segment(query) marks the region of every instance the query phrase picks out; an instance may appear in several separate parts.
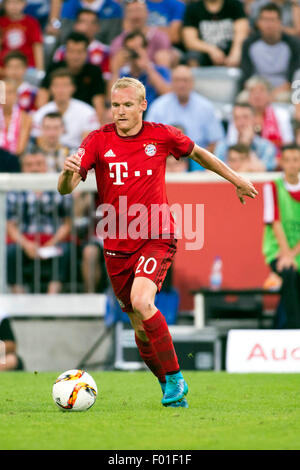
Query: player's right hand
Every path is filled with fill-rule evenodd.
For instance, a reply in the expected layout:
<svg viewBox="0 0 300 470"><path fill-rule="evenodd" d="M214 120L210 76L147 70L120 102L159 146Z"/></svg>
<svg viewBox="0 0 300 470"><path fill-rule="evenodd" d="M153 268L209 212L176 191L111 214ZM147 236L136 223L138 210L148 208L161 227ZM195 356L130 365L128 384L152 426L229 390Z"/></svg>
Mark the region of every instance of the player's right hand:
<svg viewBox="0 0 300 470"><path fill-rule="evenodd" d="M237 195L240 200L242 204L245 204L244 196L254 198L258 195L258 191L255 188L251 182L241 177L238 185L236 189Z"/></svg>
<svg viewBox="0 0 300 470"><path fill-rule="evenodd" d="M78 173L79 175L81 164L81 157L78 156L78 154L73 154L65 159L64 166L63 170L66 172Z"/></svg>

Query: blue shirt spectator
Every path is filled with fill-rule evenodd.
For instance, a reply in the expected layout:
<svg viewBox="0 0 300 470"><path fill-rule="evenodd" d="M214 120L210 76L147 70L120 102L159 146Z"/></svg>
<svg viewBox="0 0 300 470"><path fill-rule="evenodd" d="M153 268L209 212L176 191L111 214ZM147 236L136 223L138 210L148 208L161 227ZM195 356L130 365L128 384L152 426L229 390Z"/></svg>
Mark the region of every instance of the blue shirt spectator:
<svg viewBox="0 0 300 470"><path fill-rule="evenodd" d="M145 86L148 105L150 105L159 95L157 90L152 84L149 79L147 72L143 72L138 76L133 77L137 79ZM171 82L171 73L169 69L165 67L153 64L154 69L164 78L166 82ZM120 78L127 76L132 77L130 70L130 66L124 66L120 71Z"/></svg>
<svg viewBox="0 0 300 470"><path fill-rule="evenodd" d="M250 148L265 166L267 171L273 171L276 167L276 155L277 151L275 146L269 141L259 136L255 135L251 141ZM216 147L214 152L217 157L226 163L227 161L227 157L228 149L231 145L226 138L218 143Z"/></svg>
<svg viewBox="0 0 300 470"><path fill-rule="evenodd" d="M170 41L171 39L172 44L177 45L181 43L181 30L186 6L184 2L180 0L146 0L146 3L148 11L148 25L154 27L158 28L168 34Z"/></svg>
<svg viewBox="0 0 300 470"><path fill-rule="evenodd" d="M123 64L120 63L119 69L114 70L112 81L115 79L125 77L125 76L135 78L142 82L145 87L148 104L151 104L153 100L159 96L169 92L171 88L170 84L171 80L171 72L169 68L159 65L154 64L150 59L147 49L148 43L144 34L140 31L134 31L127 34L123 41Z"/></svg>
<svg viewBox="0 0 300 470"><path fill-rule="evenodd" d="M99 8L95 10L93 7L93 4L91 4L91 8L93 11L97 11L98 15L101 19L122 18L123 16L123 11L121 5L117 1L113 0L105 0L99 3ZM64 20L64 18L68 19L75 20L77 15L78 11L84 8L87 8L87 4L79 0L67 0L63 2L61 16Z"/></svg>
<svg viewBox="0 0 300 470"><path fill-rule="evenodd" d="M220 121L217 117L213 106L211 102L193 90L193 79L191 71L188 67L181 65L173 69L172 80L172 85L173 91L162 96L156 99L150 107L145 118L149 121L157 122L178 127L191 139L197 144L202 147L213 147L215 143L224 138L224 130ZM201 170L205 169L191 159L190 166L190 171Z"/></svg>
<svg viewBox="0 0 300 470"><path fill-rule="evenodd" d="M158 27L163 26L167 26L173 21L183 21L186 5L180 0L166 0L156 1L146 0L148 11L148 24L151 26L156 26Z"/></svg>
<svg viewBox="0 0 300 470"><path fill-rule="evenodd" d="M48 0L27 0L26 5L24 12L24 13L32 16L36 18L40 23L42 27L43 28L47 22L50 11L50 1Z"/></svg>

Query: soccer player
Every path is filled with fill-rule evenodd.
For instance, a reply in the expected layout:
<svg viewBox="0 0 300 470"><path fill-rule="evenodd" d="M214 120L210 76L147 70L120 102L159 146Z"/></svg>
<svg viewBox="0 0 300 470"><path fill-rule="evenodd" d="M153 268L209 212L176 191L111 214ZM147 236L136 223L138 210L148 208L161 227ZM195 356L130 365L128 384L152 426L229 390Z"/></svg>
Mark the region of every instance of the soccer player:
<svg viewBox="0 0 300 470"><path fill-rule="evenodd" d="M171 126L143 121L142 117L147 107L144 86L136 79L124 77L114 83L111 93L111 100L113 123L108 124L89 134L76 154L67 158L58 182L58 189L61 194L71 193L81 180L85 180L89 170L94 167L100 201L110 215L107 220L107 225L114 226L111 222L115 215L115 230L111 229L104 241L104 253L107 270L116 296L123 311L128 314L135 333L136 341L141 357L160 382L163 393L162 403L164 406L187 407L186 395L189 390L180 369L170 333L164 317L154 304L155 295L160 289L176 250L176 243L173 217L168 209L165 185L165 168L167 155L172 155L177 159L184 156L189 157L222 176L235 185L239 199L244 203L245 195L254 198L257 192L252 184L230 169L208 151L196 145L179 130ZM151 209L156 206L163 207L162 215ZM139 211L141 215L135 220L134 215Z"/></svg>

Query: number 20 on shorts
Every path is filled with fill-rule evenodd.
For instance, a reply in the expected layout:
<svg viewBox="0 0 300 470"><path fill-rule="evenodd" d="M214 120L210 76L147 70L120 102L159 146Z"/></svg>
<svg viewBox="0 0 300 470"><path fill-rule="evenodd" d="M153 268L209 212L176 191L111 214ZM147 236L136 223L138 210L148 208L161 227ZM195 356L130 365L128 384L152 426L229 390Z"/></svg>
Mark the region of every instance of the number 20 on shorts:
<svg viewBox="0 0 300 470"><path fill-rule="evenodd" d="M145 259L144 255L143 257L142 255L139 259L137 268L135 273L137 274L143 271L146 274L152 274L155 270L157 266L157 262L155 258L152 257Z"/></svg>

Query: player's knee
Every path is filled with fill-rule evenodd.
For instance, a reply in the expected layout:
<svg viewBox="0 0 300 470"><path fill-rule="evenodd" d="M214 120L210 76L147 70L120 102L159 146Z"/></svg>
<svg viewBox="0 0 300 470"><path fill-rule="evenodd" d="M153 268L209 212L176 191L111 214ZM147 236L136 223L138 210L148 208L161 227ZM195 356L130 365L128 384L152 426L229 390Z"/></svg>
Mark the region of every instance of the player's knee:
<svg viewBox="0 0 300 470"><path fill-rule="evenodd" d="M151 299L147 296L146 296L139 294L133 294L131 298L131 302L133 309L133 311L143 317L143 318L148 316L152 311L154 307L154 305Z"/></svg>

